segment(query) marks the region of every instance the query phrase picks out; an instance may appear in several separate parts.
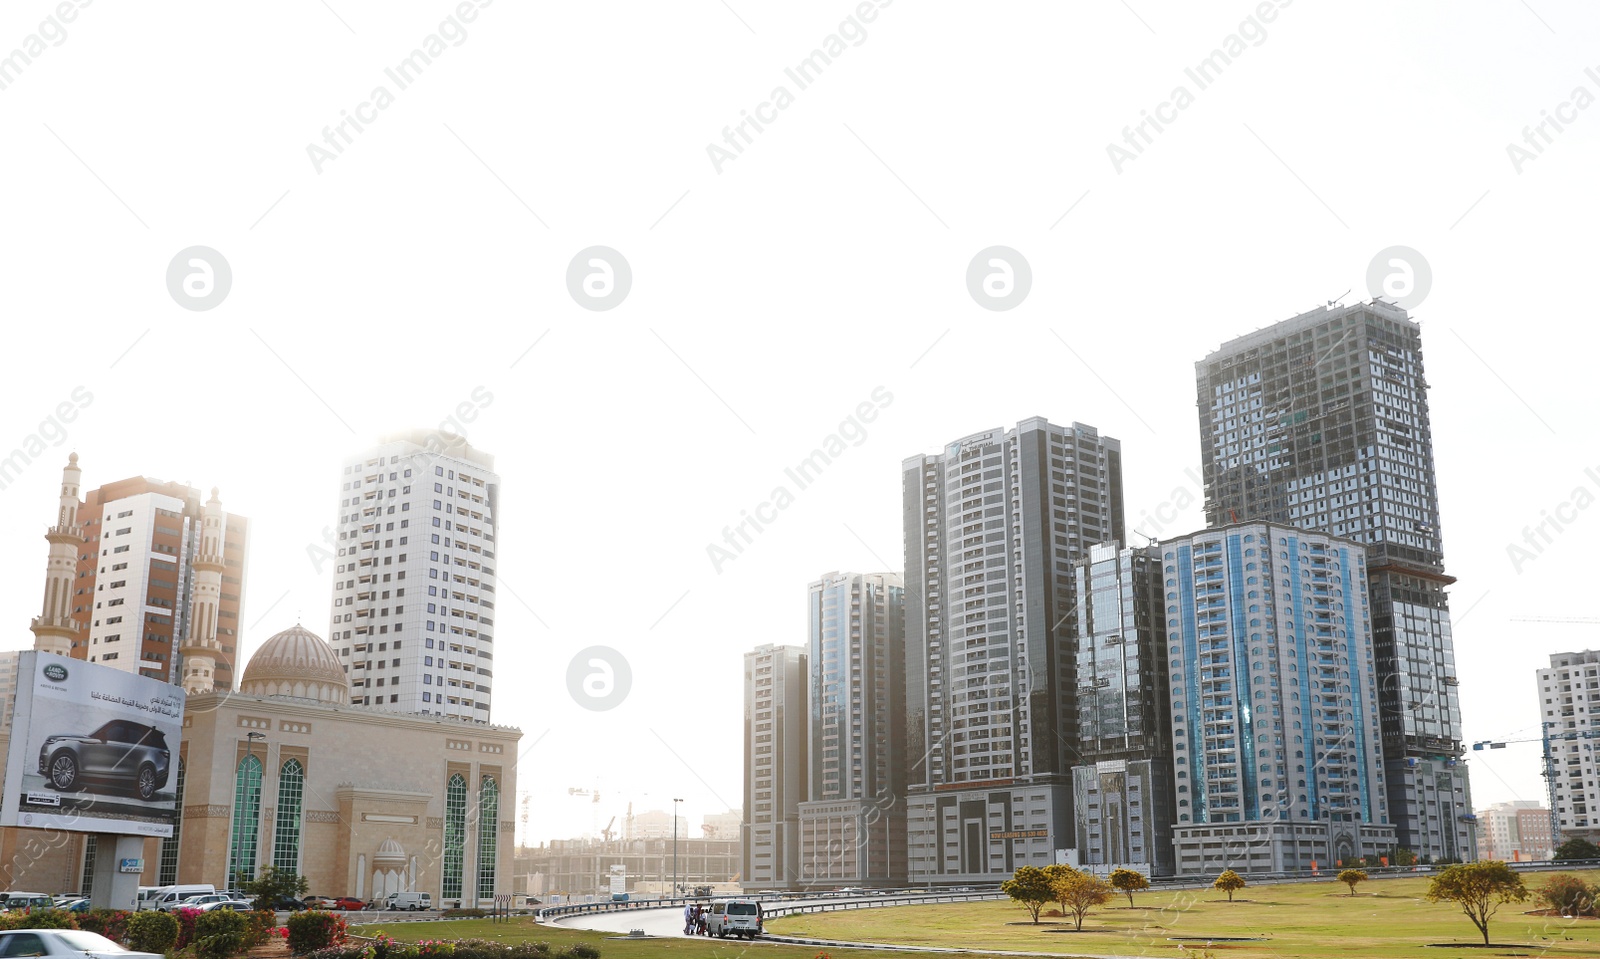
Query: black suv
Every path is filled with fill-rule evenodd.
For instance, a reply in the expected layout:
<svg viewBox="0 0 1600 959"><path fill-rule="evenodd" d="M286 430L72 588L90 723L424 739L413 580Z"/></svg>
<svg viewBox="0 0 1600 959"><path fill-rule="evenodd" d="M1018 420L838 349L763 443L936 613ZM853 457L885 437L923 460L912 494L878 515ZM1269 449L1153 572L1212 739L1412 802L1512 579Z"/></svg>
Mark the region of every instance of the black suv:
<svg viewBox="0 0 1600 959"><path fill-rule="evenodd" d="M133 788L141 800L151 800L169 781L170 751L163 734L153 726L126 720L112 720L88 735L54 734L45 739L39 755L38 770L56 790L73 791L88 782Z"/></svg>

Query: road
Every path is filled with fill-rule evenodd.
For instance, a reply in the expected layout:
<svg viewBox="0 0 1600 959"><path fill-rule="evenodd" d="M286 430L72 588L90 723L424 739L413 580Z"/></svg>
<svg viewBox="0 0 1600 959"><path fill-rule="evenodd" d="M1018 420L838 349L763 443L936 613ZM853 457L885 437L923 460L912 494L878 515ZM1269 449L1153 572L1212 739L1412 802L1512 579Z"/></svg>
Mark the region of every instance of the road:
<svg viewBox="0 0 1600 959"><path fill-rule="evenodd" d="M625 935L634 929L643 929L647 935L662 937L685 937L683 931L684 922L682 905L668 908L628 910L618 912L583 914L561 918L556 924L582 929ZM786 900L782 904L786 906L845 901L840 896L827 899Z"/></svg>

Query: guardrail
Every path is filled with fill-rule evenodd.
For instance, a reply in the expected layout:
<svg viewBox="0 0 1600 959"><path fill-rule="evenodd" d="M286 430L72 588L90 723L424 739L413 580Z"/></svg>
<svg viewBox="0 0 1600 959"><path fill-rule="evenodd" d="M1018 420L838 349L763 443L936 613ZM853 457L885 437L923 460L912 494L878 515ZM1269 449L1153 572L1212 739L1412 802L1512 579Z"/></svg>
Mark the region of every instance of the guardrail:
<svg viewBox="0 0 1600 959"><path fill-rule="evenodd" d="M809 902L802 905L763 907L764 918L891 905L905 905L994 900L1008 898L997 890L962 893L930 890L926 892L901 892L890 895L860 894L835 901ZM565 904L540 908L535 915L538 922L550 922L566 916L670 908L728 898L752 899L779 903L794 899L813 900L839 894L794 892L780 895L748 895L704 897L676 897L656 899ZM1312 872L1308 870L1274 874L1245 874L1251 885L1270 885L1317 881L1335 881L1340 868L1334 867ZM1545 872L1578 869L1600 868L1600 860L1535 860L1506 863L1515 872ZM1364 870L1373 878L1393 878L1429 876L1446 867L1440 865L1371 867ZM1199 877L1155 877L1151 879L1153 889L1194 889L1211 888L1214 876Z"/></svg>
<svg viewBox="0 0 1600 959"><path fill-rule="evenodd" d="M1004 893L996 892L978 893L924 893L880 896L876 895L842 900L763 908L763 919L780 918L785 916L891 906L1002 900L1008 898Z"/></svg>

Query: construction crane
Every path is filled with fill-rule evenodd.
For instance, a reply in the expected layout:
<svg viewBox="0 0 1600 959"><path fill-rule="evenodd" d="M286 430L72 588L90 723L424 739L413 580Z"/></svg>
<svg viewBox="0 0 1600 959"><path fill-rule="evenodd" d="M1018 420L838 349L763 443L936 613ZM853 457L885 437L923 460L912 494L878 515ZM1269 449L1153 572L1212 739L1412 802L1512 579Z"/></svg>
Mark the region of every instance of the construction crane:
<svg viewBox="0 0 1600 959"><path fill-rule="evenodd" d="M1558 801L1558 779L1555 754L1551 743L1558 741L1575 741L1579 739L1588 739L1600 734L1600 730L1567 731L1553 734L1554 723L1546 722L1543 726L1544 732L1540 737L1494 741L1490 740L1474 742L1472 748L1477 751L1488 749L1501 749L1513 744L1540 742L1543 747L1543 769L1541 776L1547 780L1547 799L1550 811L1551 841L1552 848L1557 848L1561 845L1560 812Z"/></svg>
<svg viewBox="0 0 1600 959"><path fill-rule="evenodd" d="M598 827L598 812L601 796L598 789L593 790L569 787L567 791L569 795L574 796L591 797L591 835L598 835L600 831Z"/></svg>
<svg viewBox="0 0 1600 959"><path fill-rule="evenodd" d="M612 827L616 821L616 816L612 816L606 827L601 830L601 833L605 842L609 843L613 840L614 832Z"/></svg>
<svg viewBox="0 0 1600 959"><path fill-rule="evenodd" d="M531 797L531 792L528 790L519 790L521 811L520 809L520 816L522 828L522 847L526 848L528 835L529 823L529 812Z"/></svg>

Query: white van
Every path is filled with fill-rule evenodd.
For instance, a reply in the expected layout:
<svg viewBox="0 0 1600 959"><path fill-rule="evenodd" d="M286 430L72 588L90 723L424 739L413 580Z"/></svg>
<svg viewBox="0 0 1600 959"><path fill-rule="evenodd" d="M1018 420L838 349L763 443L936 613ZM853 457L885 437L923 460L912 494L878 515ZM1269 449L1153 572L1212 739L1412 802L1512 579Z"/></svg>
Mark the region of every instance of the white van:
<svg viewBox="0 0 1600 959"><path fill-rule="evenodd" d="M154 900L161 891L161 887L155 886L146 886L140 885L134 903L135 911L154 908Z"/></svg>
<svg viewBox="0 0 1600 959"><path fill-rule="evenodd" d="M762 932L762 909L759 901L752 899L715 900L710 906L706 916L708 934L722 938L731 935L753 939Z"/></svg>
<svg viewBox="0 0 1600 959"><path fill-rule="evenodd" d="M193 896L216 894L216 890L214 884L180 884L160 887L151 900L147 900L152 908L167 912L173 911L187 899Z"/></svg>
<svg viewBox="0 0 1600 959"><path fill-rule="evenodd" d="M412 911L433 909L431 893L423 892L396 892L390 894L385 901L385 908L391 910L405 910Z"/></svg>

